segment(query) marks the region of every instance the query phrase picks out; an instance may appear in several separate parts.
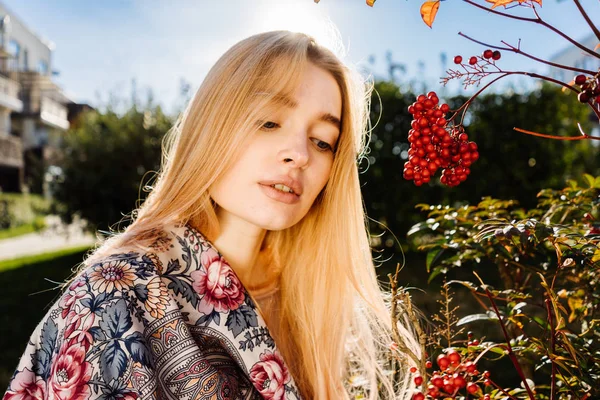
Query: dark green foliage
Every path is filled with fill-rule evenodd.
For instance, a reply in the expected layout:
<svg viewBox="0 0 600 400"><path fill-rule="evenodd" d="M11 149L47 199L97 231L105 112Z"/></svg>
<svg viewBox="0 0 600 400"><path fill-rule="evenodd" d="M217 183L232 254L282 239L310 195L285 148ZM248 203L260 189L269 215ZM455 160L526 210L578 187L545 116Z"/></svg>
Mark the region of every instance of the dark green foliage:
<svg viewBox="0 0 600 400"><path fill-rule="evenodd" d="M373 97L371 119L374 125L381 118L373 130L370 146L370 162L363 161L361 165L364 197L369 217L386 225L400 238L420 218L414 210L416 204L426 202L432 204L454 204L462 202L476 203L486 196L516 200L525 207L535 206L535 194L542 188L558 188L564 180L587 172L596 174L600 172L597 156L598 148L589 141L569 142L539 138L513 131L513 127L562 136L579 136L577 121L589 132L591 125L588 118L589 109L578 103L576 97L561 92L558 88L546 85L528 94L487 94L475 100L469 110L466 130L471 140L477 141L481 158L471 166L471 174L465 182L453 189L439 184L439 172L430 184L418 187L402 178L403 163L402 152L408 150L408 134L411 118L406 108L416 99L416 94L403 92L393 83L380 81L376 85L377 95ZM465 97L457 96L443 99L455 110L466 101ZM390 234L382 236L382 246L394 244ZM376 234L385 229L375 222L371 224L371 231Z"/></svg>
<svg viewBox="0 0 600 400"><path fill-rule="evenodd" d="M136 201L144 194L140 189L142 179L147 172L159 170L161 157L161 142L164 135L173 123L158 107L141 110L134 106L121 116L110 110L103 112L91 112L83 116L79 127L68 132L65 138L62 150L63 156L59 164L62 169L63 174L54 187L55 197L63 205L62 214L68 219L76 213L89 222L92 229L107 229L133 210L137 206ZM144 179L145 185L151 176Z"/></svg>
<svg viewBox="0 0 600 400"><path fill-rule="evenodd" d="M477 346L460 347L464 353L490 351L487 357L508 357L507 342L511 344L524 375L536 383L536 398L545 399L550 397L550 392L558 393L557 399L580 398L587 392L594 398L600 397L600 389L595 385L600 379L600 290L600 178L585 174L582 185L571 179L563 190L544 189L539 193L537 208L519 208L517 202L486 198L475 205L466 205L459 207L420 205L420 209L428 211L428 220L414 226L410 234L420 249L428 251L426 267L432 281L442 275L452 279L449 284L467 287L479 301L482 308L477 314L461 314L460 307L458 325L475 329L485 322L502 320L508 336L494 335ZM495 369L493 362L490 371L494 378L506 376L506 366ZM472 275L465 279L465 271Z"/></svg>

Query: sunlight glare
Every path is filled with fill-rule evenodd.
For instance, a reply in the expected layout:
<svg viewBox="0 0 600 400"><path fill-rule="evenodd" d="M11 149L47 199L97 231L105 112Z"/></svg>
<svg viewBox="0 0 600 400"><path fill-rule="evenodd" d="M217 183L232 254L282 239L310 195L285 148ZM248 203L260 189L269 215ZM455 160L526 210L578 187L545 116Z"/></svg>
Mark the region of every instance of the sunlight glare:
<svg viewBox="0 0 600 400"><path fill-rule="evenodd" d="M340 42L339 33L337 29L329 17L325 14L323 6L316 4L310 0L280 0L278 1L266 1L256 2L251 23L253 29L261 32L282 29L297 32L302 32L311 35L321 44L332 50L339 56L343 58L345 55Z"/></svg>

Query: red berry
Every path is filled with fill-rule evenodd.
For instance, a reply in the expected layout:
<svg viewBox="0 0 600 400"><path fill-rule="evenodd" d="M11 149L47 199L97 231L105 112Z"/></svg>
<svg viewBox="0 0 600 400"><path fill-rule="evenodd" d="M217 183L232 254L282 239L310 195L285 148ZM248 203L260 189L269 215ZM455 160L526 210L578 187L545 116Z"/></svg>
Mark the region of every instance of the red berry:
<svg viewBox="0 0 600 400"><path fill-rule="evenodd" d="M447 368L450 363L449 359L444 354L440 354L437 358L437 363L440 368L441 369L443 370Z"/></svg>
<svg viewBox="0 0 600 400"><path fill-rule="evenodd" d="M579 102L583 103L587 103L590 99L590 98L589 94L585 91L578 93L578 98Z"/></svg>
<svg viewBox="0 0 600 400"><path fill-rule="evenodd" d="M419 375L417 375L416 377L415 375L414 382L416 386L420 386L423 382L423 377Z"/></svg>
<svg viewBox="0 0 600 400"><path fill-rule="evenodd" d="M412 397L412 400L424 400L425 398L424 394L420 392L415 392Z"/></svg>
<svg viewBox="0 0 600 400"><path fill-rule="evenodd" d="M490 372L486 370L487 371L484 371L482 375L483 375L483 377L487 379L488 378L490 377Z"/></svg>
<svg viewBox="0 0 600 400"><path fill-rule="evenodd" d="M440 376L436 374L434 374L429 382L433 385L439 388L443 386L443 378Z"/></svg>
<svg viewBox="0 0 600 400"><path fill-rule="evenodd" d="M411 367L410 370L411 373L415 373L417 372L417 368L415 367Z"/></svg>
<svg viewBox="0 0 600 400"><path fill-rule="evenodd" d="M490 380L489 379L485 379L484 381L484 385L486 386L490 386L492 384Z"/></svg>
<svg viewBox="0 0 600 400"><path fill-rule="evenodd" d="M435 398L439 397L440 393L438 388L432 385L429 385L428 388L427 394L432 397Z"/></svg>
<svg viewBox="0 0 600 400"><path fill-rule="evenodd" d="M462 56L458 55L454 57L454 63L457 64L461 64L463 59Z"/></svg>
<svg viewBox="0 0 600 400"><path fill-rule="evenodd" d="M471 58L470 56L469 63L471 65L475 65L477 62L477 57L473 56Z"/></svg>
<svg viewBox="0 0 600 400"><path fill-rule="evenodd" d="M431 91L427 93L427 97L430 99L435 98L433 97L437 97L437 95L435 91Z"/></svg>
<svg viewBox="0 0 600 400"><path fill-rule="evenodd" d="M444 392L451 394L455 391L455 387L450 381L446 380L444 382L443 388Z"/></svg>
<svg viewBox="0 0 600 400"><path fill-rule="evenodd" d="M479 340L475 339L474 340L473 339L471 343L472 345L473 346L478 346L479 344ZM478 154L477 152L473 152L472 155L472 159L476 159L475 160L478 158ZM477 155L476 157L474 156L475 154Z"/></svg>
<svg viewBox="0 0 600 400"><path fill-rule="evenodd" d="M470 394L474 394L479 390L479 386L476 384L472 382L469 382L467 385L467 390Z"/></svg>
<svg viewBox="0 0 600 400"><path fill-rule="evenodd" d="M575 77L575 82L576 84L581 86L582 85L586 82L587 78L585 75L581 74Z"/></svg>
<svg viewBox="0 0 600 400"><path fill-rule="evenodd" d="M500 59L501 58L501 54L500 51L497 50L493 52L492 59L496 61Z"/></svg>
<svg viewBox="0 0 600 400"><path fill-rule="evenodd" d="M426 368L432 368L432 363L431 361L427 361L426 364Z"/></svg>
<svg viewBox="0 0 600 400"><path fill-rule="evenodd" d="M465 133L461 133L459 136L459 140L463 141L467 141L468 139L468 135Z"/></svg>
<svg viewBox="0 0 600 400"><path fill-rule="evenodd" d="M461 388L465 387L467 383L465 379L462 375L455 374L454 377L454 382L453 382L456 387Z"/></svg>
<svg viewBox="0 0 600 400"><path fill-rule="evenodd" d="M488 59L493 57L493 51L490 49L488 49L483 52L483 58Z"/></svg>
<svg viewBox="0 0 600 400"><path fill-rule="evenodd" d="M428 98L423 94L422 94L417 97L417 102L421 103L425 101Z"/></svg>
<svg viewBox="0 0 600 400"><path fill-rule="evenodd" d="M447 356L449 360L452 365L456 365L460 364L461 360L461 355L457 352L458 351L452 350L447 353Z"/></svg>

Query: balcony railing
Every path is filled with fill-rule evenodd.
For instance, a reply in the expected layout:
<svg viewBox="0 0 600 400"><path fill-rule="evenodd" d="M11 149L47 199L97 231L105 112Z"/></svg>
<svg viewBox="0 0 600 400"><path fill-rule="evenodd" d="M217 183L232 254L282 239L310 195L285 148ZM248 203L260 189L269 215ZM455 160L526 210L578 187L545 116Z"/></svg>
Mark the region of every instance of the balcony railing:
<svg viewBox="0 0 600 400"><path fill-rule="evenodd" d="M68 111L66 107L48 97L42 96L41 98L40 115L41 119L48 124L61 129L67 130L70 124L67 118L68 114Z"/></svg>
<svg viewBox="0 0 600 400"><path fill-rule="evenodd" d="M23 111L23 103L19 98L20 84L6 77L0 76L0 106L8 108L12 111L19 112Z"/></svg>
<svg viewBox="0 0 600 400"><path fill-rule="evenodd" d="M0 136L0 165L20 168L23 167L23 159L22 144L21 139L17 137L7 136Z"/></svg>

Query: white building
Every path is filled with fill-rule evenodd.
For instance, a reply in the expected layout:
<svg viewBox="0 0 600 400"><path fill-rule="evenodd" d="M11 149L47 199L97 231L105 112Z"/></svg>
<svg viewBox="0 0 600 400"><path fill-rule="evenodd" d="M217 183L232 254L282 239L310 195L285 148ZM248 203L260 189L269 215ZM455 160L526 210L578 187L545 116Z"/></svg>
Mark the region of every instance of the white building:
<svg viewBox="0 0 600 400"><path fill-rule="evenodd" d="M570 45L570 46L560 51L551 57L549 61L560 64L592 71L598 71L600 68L600 58L594 57L574 45ZM574 77L579 73L572 71L566 70L554 67L550 67L550 75L554 78L567 83L574 79ZM579 42L584 46L592 50L598 45L599 41L593 33Z"/></svg>
<svg viewBox="0 0 600 400"><path fill-rule="evenodd" d="M52 58L53 44L37 35L4 6L0 2L0 190L5 191L18 192L22 190L24 184L28 184L28 161L33 157L46 162L57 147L64 133L69 127L67 104L73 103L52 80Z"/></svg>

